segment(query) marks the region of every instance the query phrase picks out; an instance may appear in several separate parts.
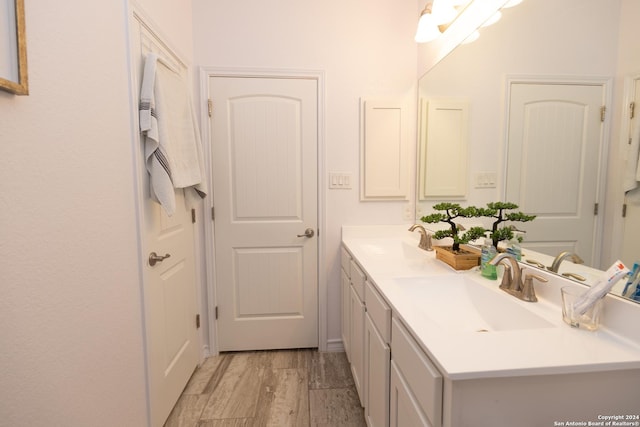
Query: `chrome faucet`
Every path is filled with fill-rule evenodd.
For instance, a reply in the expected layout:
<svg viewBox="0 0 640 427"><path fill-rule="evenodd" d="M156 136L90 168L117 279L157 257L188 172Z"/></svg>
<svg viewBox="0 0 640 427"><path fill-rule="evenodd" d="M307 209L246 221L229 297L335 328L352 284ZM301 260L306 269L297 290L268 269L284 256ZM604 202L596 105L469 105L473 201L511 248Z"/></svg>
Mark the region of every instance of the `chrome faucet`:
<svg viewBox="0 0 640 427"><path fill-rule="evenodd" d="M522 272L524 268L521 269L516 258L511 254L505 252L497 255L489 264L496 266L500 263L504 263L505 269L500 287L503 290L519 299L529 302L536 302L537 300L533 283L533 279L537 279L541 282L547 282L547 279L539 275L531 273L525 275L524 283L522 280Z"/></svg>
<svg viewBox="0 0 640 427"><path fill-rule="evenodd" d="M505 270L500 288L509 293L517 297L522 291L522 273L517 260L512 254L504 252L499 254L490 261L490 264L496 266L501 262L505 262ZM510 263L510 265L506 263Z"/></svg>
<svg viewBox="0 0 640 427"><path fill-rule="evenodd" d="M432 242L431 235L427 232L423 226L418 224L414 224L407 230L412 232L416 230L421 234L420 241L418 245L419 248L427 251L431 251L433 250L432 246Z"/></svg>
<svg viewBox="0 0 640 427"><path fill-rule="evenodd" d="M578 264L582 264L584 261L576 254L568 251L564 251L557 255L555 259L553 260L552 264L548 269L553 272L558 273L560 265L565 259L570 258L572 262Z"/></svg>

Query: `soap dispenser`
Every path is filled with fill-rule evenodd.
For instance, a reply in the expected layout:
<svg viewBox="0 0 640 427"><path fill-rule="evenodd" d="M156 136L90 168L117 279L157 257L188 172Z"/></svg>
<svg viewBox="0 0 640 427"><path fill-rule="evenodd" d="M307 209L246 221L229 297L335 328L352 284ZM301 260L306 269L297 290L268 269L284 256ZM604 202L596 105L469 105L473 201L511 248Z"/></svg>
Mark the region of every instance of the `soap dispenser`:
<svg viewBox="0 0 640 427"><path fill-rule="evenodd" d="M481 248L481 273L483 277L493 280L497 280L497 275L496 266L490 264L489 262L497 255L497 251L493 244L491 239L486 238L482 247Z"/></svg>

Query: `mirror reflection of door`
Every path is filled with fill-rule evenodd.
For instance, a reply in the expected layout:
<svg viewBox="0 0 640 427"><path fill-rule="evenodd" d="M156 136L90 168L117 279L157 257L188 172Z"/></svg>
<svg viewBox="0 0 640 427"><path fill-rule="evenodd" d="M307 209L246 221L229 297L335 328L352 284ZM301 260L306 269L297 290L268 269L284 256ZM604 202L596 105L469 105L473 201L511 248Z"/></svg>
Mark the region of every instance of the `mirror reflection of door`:
<svg viewBox="0 0 640 427"><path fill-rule="evenodd" d="M507 148L506 200L517 203L523 212L537 215L536 219L527 225L523 246L554 256L566 250L576 253L589 265L598 265L599 250L594 243L597 231L596 205L598 201L598 186L602 172L601 159L603 143L601 109L604 104L605 88L603 84L560 84L532 82L513 82L510 86L510 100L508 121Z"/></svg>
<svg viewBox="0 0 640 427"><path fill-rule="evenodd" d="M636 182L637 187L626 192L625 201L623 244L621 259L625 264L630 267L636 262L640 262L640 183ZM638 141L633 141L634 138L640 139L640 76L634 80L633 95L633 100L634 106L632 115L630 115L629 136L629 145L627 148L627 162L632 162L634 156L637 161L638 155L637 147ZM627 167L633 167L633 165L627 163ZM633 171L625 171L628 173L633 174ZM636 171L636 180L637 178L637 169Z"/></svg>

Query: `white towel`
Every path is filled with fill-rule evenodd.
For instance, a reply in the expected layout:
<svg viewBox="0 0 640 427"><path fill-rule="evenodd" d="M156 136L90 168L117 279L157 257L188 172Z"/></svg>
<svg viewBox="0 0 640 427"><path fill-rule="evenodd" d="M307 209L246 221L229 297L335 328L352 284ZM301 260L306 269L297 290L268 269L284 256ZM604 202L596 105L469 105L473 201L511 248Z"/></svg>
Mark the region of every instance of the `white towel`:
<svg viewBox="0 0 640 427"><path fill-rule="evenodd" d="M632 132L632 137L630 143L627 147L626 166L624 173L623 184L623 191L626 192L633 190L638 187L638 181L640 181L640 169L639 165L640 147L640 120L636 120L635 126Z"/></svg>
<svg viewBox="0 0 640 427"><path fill-rule="evenodd" d="M152 197L161 204L167 215L171 216L175 211L175 188L185 188L186 203L190 206L207 195L201 143L187 86L177 73L163 65L156 54L150 53L146 60L140 99L140 123L141 131L145 132L145 150L146 166L150 176Z"/></svg>

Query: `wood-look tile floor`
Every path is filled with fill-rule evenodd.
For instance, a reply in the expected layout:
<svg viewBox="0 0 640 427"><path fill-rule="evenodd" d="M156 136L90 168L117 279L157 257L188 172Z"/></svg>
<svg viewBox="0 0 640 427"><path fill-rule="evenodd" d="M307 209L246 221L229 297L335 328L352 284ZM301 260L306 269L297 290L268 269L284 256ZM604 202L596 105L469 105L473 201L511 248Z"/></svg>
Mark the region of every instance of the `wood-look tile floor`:
<svg viewBox="0 0 640 427"><path fill-rule="evenodd" d="M265 426L281 427L292 426L360 427L366 425L345 353L331 352L327 353L309 349L227 353L208 358L194 373L165 424L165 427L216 427Z"/></svg>

